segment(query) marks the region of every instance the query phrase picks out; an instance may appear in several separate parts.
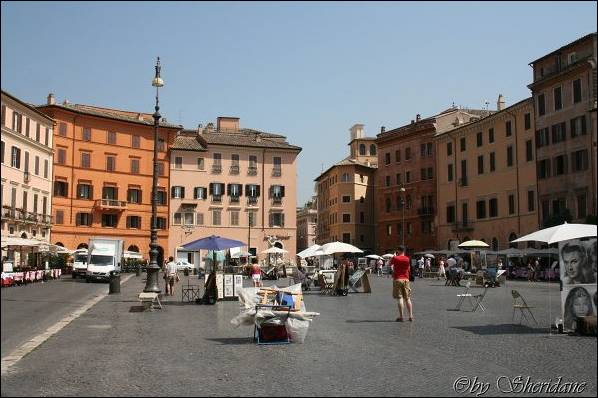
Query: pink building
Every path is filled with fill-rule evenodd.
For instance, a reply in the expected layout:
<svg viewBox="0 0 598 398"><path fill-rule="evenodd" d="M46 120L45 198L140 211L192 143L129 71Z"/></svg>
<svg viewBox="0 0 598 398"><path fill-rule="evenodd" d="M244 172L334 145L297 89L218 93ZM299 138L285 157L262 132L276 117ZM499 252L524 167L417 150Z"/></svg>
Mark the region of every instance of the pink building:
<svg viewBox="0 0 598 398"><path fill-rule="evenodd" d="M219 117L215 129L211 122L206 128L181 131L171 148L170 207L169 254L199 266L202 261L198 254L181 250L181 245L213 234L250 243L242 251L252 251L262 260L266 256L260 253L273 245L287 250L286 258L294 260L296 251L296 158L302 148L288 144L284 136L240 128L238 118L228 117Z"/></svg>
<svg viewBox="0 0 598 398"><path fill-rule="evenodd" d="M51 193L53 169L52 164L53 155L52 144L54 121L31 106L2 90L1 95L1 127L2 131L1 148L2 161L1 165L2 239L8 236L36 239L49 242L51 224Z"/></svg>

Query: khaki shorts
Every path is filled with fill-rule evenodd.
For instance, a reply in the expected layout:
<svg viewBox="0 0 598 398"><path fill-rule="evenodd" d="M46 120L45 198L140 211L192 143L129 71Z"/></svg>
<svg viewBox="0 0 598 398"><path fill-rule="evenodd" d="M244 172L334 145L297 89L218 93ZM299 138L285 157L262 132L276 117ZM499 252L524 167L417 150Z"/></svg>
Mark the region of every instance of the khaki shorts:
<svg viewBox="0 0 598 398"><path fill-rule="evenodd" d="M401 297L405 300L410 299L411 295L410 283L409 280L393 280L393 298L398 299L402 298Z"/></svg>

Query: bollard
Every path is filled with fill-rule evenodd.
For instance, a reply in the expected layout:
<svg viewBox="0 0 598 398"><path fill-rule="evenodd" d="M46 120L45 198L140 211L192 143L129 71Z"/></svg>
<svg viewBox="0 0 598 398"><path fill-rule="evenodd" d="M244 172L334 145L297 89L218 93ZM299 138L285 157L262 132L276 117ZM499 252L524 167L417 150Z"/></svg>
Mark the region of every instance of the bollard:
<svg viewBox="0 0 598 398"><path fill-rule="evenodd" d="M115 294L120 293L120 274L116 274L113 272L110 273L109 288L109 294Z"/></svg>

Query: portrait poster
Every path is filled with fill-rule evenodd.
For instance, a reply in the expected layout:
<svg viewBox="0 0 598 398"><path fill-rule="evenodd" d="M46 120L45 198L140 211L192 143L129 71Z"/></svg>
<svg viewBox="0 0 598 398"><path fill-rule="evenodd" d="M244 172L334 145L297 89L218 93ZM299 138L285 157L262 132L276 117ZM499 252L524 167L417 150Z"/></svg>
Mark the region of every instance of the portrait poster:
<svg viewBox="0 0 598 398"><path fill-rule="evenodd" d="M595 315L597 314L597 287L596 283L597 279L596 262L596 238L585 240L570 240L559 242L559 260L560 276L563 288L561 292L561 313L565 330L576 330L576 317Z"/></svg>

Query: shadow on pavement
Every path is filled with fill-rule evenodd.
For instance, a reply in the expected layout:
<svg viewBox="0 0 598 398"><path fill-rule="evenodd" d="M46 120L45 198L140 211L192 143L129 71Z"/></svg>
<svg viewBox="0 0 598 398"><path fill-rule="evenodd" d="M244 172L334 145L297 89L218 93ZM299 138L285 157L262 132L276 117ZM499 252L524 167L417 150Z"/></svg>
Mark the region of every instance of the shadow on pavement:
<svg viewBox="0 0 598 398"><path fill-rule="evenodd" d="M346 320L347 323L387 323L393 323L396 321L394 320Z"/></svg>
<svg viewBox="0 0 598 398"><path fill-rule="evenodd" d="M250 344L254 344L253 338L251 337L246 337L242 338L209 338L205 340L207 340L216 342L221 344L222 345L237 345Z"/></svg>
<svg viewBox="0 0 598 398"><path fill-rule="evenodd" d="M132 313L141 312L145 312L145 308L142 304L141 306L131 306L129 312Z"/></svg>
<svg viewBox="0 0 598 398"><path fill-rule="evenodd" d="M471 326L453 327L453 328L481 335L515 334L547 334L547 327L541 328L533 328L525 325L513 324L500 324L498 325L489 325Z"/></svg>

